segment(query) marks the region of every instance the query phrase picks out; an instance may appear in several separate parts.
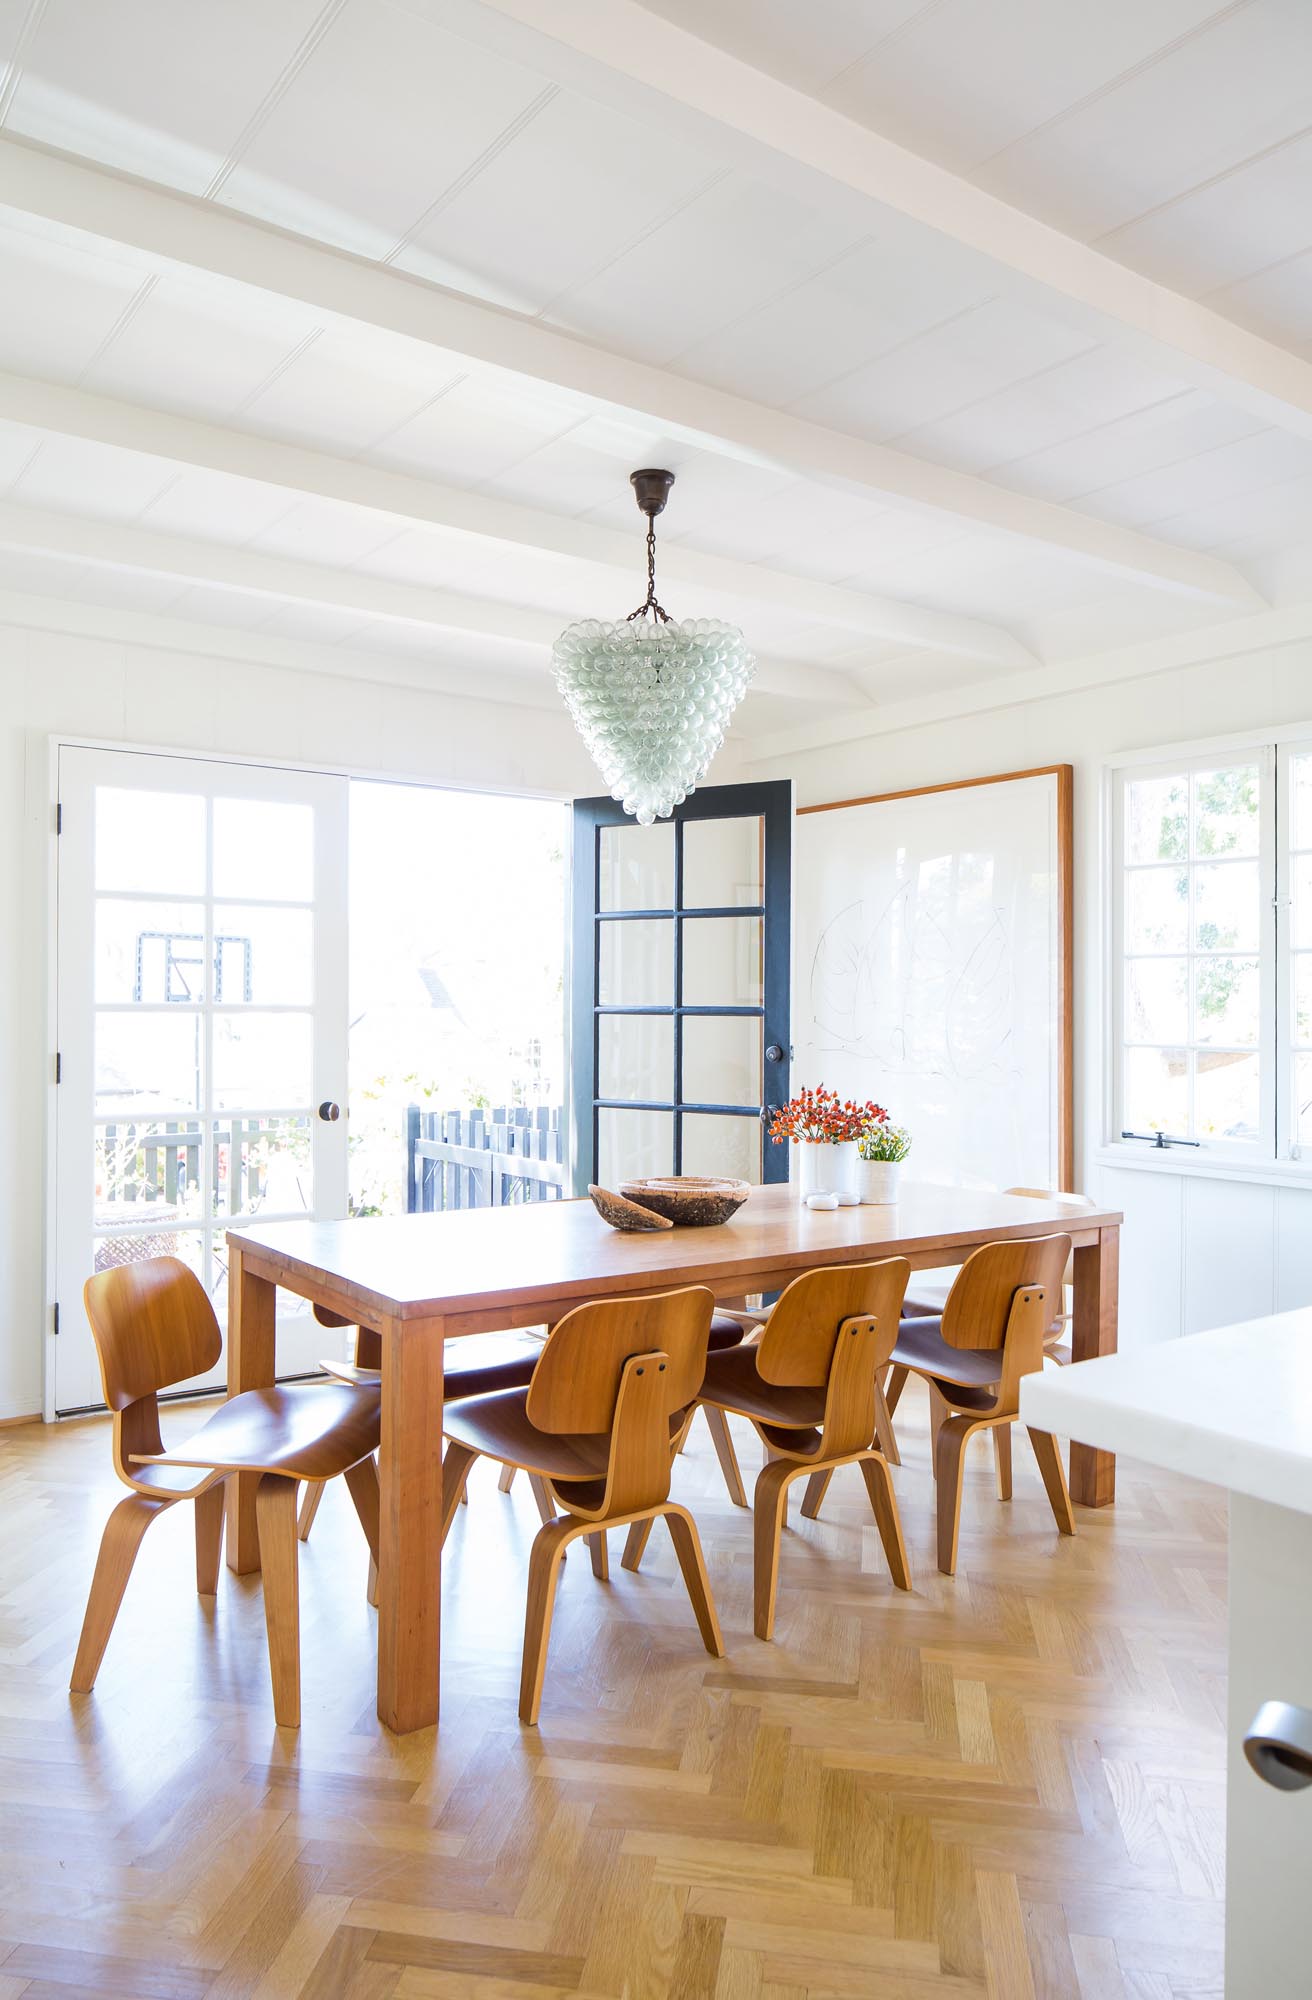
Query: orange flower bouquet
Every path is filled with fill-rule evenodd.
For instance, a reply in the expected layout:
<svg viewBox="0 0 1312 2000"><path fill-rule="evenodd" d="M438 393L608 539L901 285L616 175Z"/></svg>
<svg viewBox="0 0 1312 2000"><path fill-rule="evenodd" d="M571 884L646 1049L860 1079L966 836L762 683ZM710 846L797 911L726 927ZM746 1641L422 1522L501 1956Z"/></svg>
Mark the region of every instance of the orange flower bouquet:
<svg viewBox="0 0 1312 2000"><path fill-rule="evenodd" d="M775 1111L769 1127L770 1138L777 1143L789 1141L798 1146L798 1168L790 1175L802 1200L818 1199L820 1205L833 1207L833 1197L842 1205L853 1205L860 1199L857 1190L857 1143L865 1132L886 1120L887 1113L875 1103L841 1099L837 1093L820 1086L804 1089Z"/></svg>

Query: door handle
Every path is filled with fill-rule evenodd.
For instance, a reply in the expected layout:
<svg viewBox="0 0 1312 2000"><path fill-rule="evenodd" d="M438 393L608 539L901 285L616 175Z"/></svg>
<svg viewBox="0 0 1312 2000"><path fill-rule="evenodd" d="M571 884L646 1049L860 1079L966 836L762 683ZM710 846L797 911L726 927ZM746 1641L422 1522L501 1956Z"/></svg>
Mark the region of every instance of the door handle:
<svg viewBox="0 0 1312 2000"><path fill-rule="evenodd" d="M325 1100L319 1105L317 1115L322 1122L335 1122L341 1117L340 1105L332 1100Z"/></svg>
<svg viewBox="0 0 1312 2000"><path fill-rule="evenodd" d="M1244 1753L1254 1772L1265 1782L1283 1791L1294 1791L1312 1786L1312 1709L1269 1699L1260 1706L1243 1739Z"/></svg>
<svg viewBox="0 0 1312 2000"><path fill-rule="evenodd" d="M764 1051L766 1060L774 1065L784 1061L784 1050L782 1046L776 1043L771 1043Z"/></svg>

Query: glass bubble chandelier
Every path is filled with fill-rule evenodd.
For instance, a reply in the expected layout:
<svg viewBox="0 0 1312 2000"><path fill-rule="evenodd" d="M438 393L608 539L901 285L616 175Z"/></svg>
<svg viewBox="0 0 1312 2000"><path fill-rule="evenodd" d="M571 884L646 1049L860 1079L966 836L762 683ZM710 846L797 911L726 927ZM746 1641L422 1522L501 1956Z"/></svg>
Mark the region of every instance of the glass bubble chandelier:
<svg viewBox="0 0 1312 2000"><path fill-rule="evenodd" d="M672 620L655 597L655 519L665 506L675 476L667 470L645 469L630 475L639 507L647 517L648 592L645 601L623 621L584 620L571 625L556 640L551 661L554 679L575 723L614 798L643 826L665 817L694 790L723 741L730 718L751 682L756 664L740 629L713 619Z"/></svg>

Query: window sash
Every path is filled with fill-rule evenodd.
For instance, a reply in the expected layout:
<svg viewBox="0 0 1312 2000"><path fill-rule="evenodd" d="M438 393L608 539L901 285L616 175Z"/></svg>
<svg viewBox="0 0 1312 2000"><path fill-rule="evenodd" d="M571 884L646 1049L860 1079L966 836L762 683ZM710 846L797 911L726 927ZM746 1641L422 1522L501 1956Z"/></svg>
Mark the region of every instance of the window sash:
<svg viewBox="0 0 1312 2000"><path fill-rule="evenodd" d="M1278 853L1277 806L1286 788L1277 782L1275 745L1247 743L1217 746L1158 761L1128 764L1115 769L1112 793L1110 932L1108 1010L1111 1046L1111 1141L1146 1152L1144 1143L1121 1139L1126 1130L1139 1129L1126 1114L1127 1055L1144 1048L1185 1048L1188 1058L1189 1104L1186 1130L1172 1135L1198 1142L1188 1147L1188 1156L1258 1163L1276 1159L1281 1138L1277 1106L1292 1103L1289 1071L1282 1071L1277 1038L1277 991L1288 992L1277 963L1276 874ZM1258 870L1259 927L1256 949L1199 948L1196 942L1195 905L1198 869L1211 865L1211 858L1195 852L1193 780L1197 772L1230 769L1246 763L1257 764L1260 796L1257 856ZM1232 1049L1256 1055L1259 1072L1258 1134L1250 1139L1213 1137L1195 1130L1198 1054L1224 1054ZM1256 959L1258 964L1258 1034L1252 1046L1198 1040L1195 1013L1195 967L1209 959ZM1176 862L1166 859L1129 860L1126 849L1127 786L1170 776L1184 778L1190 786L1188 852ZM1131 963L1174 960L1186 963L1188 1020L1186 1036L1169 1043L1130 1041L1126 1035L1127 989ZM1189 873L1185 941L1181 947L1142 951L1127 949L1127 890L1131 877L1153 867L1167 869L1173 865ZM1225 856L1217 856L1215 865L1227 865Z"/></svg>

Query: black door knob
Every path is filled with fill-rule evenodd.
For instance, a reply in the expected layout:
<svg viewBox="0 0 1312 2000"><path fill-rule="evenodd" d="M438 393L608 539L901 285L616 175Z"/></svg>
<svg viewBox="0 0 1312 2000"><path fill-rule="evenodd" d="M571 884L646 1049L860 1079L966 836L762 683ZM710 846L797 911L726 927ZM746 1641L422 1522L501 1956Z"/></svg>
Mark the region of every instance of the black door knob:
<svg viewBox="0 0 1312 2000"><path fill-rule="evenodd" d="M341 1117L340 1104L330 1100L325 1100L318 1106L318 1117L325 1122L335 1122Z"/></svg>
<svg viewBox="0 0 1312 2000"><path fill-rule="evenodd" d="M772 1043L765 1048L765 1056L767 1061L776 1064L784 1060L784 1049L778 1043Z"/></svg>

